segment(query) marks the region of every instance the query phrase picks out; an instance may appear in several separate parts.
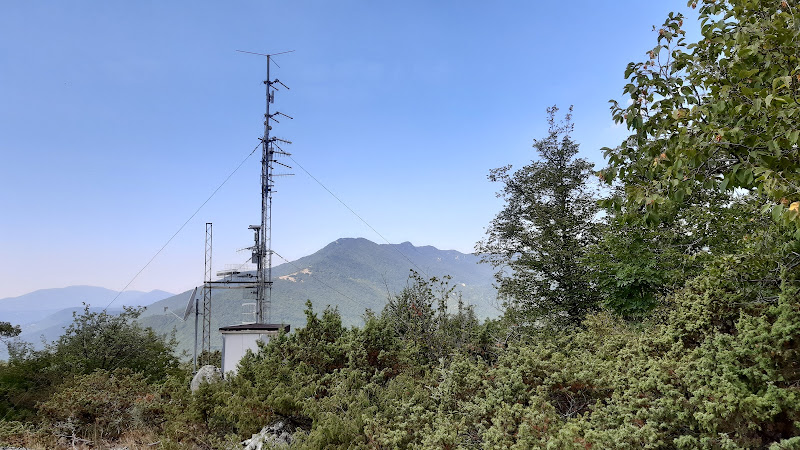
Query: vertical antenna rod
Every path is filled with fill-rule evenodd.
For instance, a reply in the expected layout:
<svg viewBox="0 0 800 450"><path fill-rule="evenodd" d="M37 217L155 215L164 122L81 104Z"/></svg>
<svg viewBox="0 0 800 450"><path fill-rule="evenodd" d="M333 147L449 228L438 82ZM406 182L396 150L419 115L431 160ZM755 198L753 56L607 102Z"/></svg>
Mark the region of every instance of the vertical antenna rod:
<svg viewBox="0 0 800 450"><path fill-rule="evenodd" d="M197 373L198 367L198 321L200 312L199 311L199 297L195 297L194 300L195 315L194 332L194 340L193 363L193 373Z"/></svg>
<svg viewBox="0 0 800 450"><path fill-rule="evenodd" d="M211 311L212 255L213 236L212 235L212 223L206 223L205 246L205 267L203 297L203 312L202 335L200 365L211 364Z"/></svg>

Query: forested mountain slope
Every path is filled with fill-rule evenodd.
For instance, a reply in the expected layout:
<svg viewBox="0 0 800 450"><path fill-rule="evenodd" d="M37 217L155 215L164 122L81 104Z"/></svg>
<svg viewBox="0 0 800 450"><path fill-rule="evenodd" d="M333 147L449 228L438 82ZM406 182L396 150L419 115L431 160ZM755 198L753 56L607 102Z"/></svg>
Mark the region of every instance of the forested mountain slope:
<svg viewBox="0 0 800 450"><path fill-rule="evenodd" d="M284 263L273 268L273 286L271 323L289 323L293 328L305 325L305 301L310 300L314 307L321 310L330 305L338 308L345 325L360 325L366 309L380 312L386 303L387 296L401 291L407 284L412 269L426 278L452 276L451 283L456 286L466 304L474 305L478 317L494 317L500 314L494 307L495 293L491 266L479 264L479 257L452 250L440 250L431 246L415 246L408 242L397 244L377 244L363 238L342 238L331 243L319 251L290 263ZM191 350L194 340L194 314L184 322L175 315L183 317L191 290L152 304L139 320L143 325L153 327L158 333L167 333L176 328L180 350ZM212 292L212 330L252 319L252 315L246 315L242 303L253 300L243 300L244 291L237 289L219 289ZM216 331L212 337L212 347L221 349L221 337Z"/></svg>

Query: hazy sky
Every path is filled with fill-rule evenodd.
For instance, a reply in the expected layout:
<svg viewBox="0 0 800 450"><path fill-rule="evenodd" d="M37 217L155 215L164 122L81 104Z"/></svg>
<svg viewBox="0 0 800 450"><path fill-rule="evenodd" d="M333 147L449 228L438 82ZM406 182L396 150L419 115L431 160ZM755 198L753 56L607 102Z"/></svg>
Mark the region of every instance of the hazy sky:
<svg viewBox="0 0 800 450"><path fill-rule="evenodd" d="M535 156L530 143L546 133L545 110L549 105L574 106L575 133L583 156L602 166L601 147L617 145L627 133L612 123L607 100L622 99L624 67L656 44L652 25L661 24L670 10L687 12L686 1L352 1L28 1L0 0L0 299L40 289L85 284L120 290L258 144L264 109L265 59L235 51L273 52L297 50L276 60L282 66L272 73L292 89L277 93L276 108L296 118L281 121L273 133L294 142L288 149L294 158L389 240L470 252L501 205L486 177L489 169L509 164L519 167ZM260 222L259 154L252 156L129 289L182 291L202 282L205 222L214 222L214 270L245 261L248 254L236 251L253 243L248 225ZM273 248L289 260L304 256L343 236L385 242L297 167L294 176L279 178L273 206Z"/></svg>

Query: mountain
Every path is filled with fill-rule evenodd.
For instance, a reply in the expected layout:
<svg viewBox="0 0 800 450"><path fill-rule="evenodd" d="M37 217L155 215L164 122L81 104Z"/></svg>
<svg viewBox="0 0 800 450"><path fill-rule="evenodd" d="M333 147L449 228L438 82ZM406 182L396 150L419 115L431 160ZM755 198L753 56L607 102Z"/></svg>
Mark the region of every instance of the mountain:
<svg viewBox="0 0 800 450"><path fill-rule="evenodd" d="M61 310L42 318L34 323L27 324L22 327L22 333L18 336L21 340L32 343L37 350L43 348L45 343L49 343L55 341L64 333L64 329L73 322L73 313L82 314L84 307L75 307ZM105 311L113 316L122 312L122 308L110 308ZM0 349L0 359L6 359L8 355L7 348L3 345ZM103 307L93 307L89 310L96 313L103 311Z"/></svg>
<svg viewBox="0 0 800 450"><path fill-rule="evenodd" d="M290 324L294 328L305 326L305 301L310 299L317 313L329 305L338 309L346 326L363 324L363 316L367 308L378 313L382 310L389 294L399 293L408 283L411 268L427 278L450 275L465 303L474 306L477 315L482 318L498 316L499 312L493 306L496 297L492 266L478 263L479 257L450 250L440 250L431 246L417 247L408 242L400 244L378 244L362 238L345 238L335 241L313 254L273 268L272 312L270 322ZM139 320L143 325L152 327L161 333L167 333L175 329L180 349L190 351L194 341L194 317L182 321L191 290L152 304ZM245 299L242 289L220 289L212 291L212 347L221 348L221 337L217 330L221 326L234 325L253 318L244 313L243 303L255 301Z"/></svg>
<svg viewBox="0 0 800 450"><path fill-rule="evenodd" d="M58 338L73 319L73 312L83 311L83 302L92 306L91 310L97 312L103 309L117 296L118 292L106 288L91 286L70 286L70 287L39 290L16 297L0 299L0 319L22 327L22 333L18 336L22 340L32 343L36 349L43 348L43 341L50 342ZM154 290L149 292L133 291L124 291L114 303L114 308L107 309L110 314L117 314L122 311L122 306L146 306L174 295L166 291ZM0 345L0 359L6 359L8 355L5 345Z"/></svg>
<svg viewBox="0 0 800 450"><path fill-rule="evenodd" d="M0 320L6 321L23 326L33 324L46 317L64 309L80 307L85 303L95 307L105 307L117 296L118 292L106 288L91 286L69 286L71 287L38 290L21 296L8 298L0 299ZM149 292L133 291L124 291L114 303L114 307L129 306L146 306L175 294L158 290Z"/></svg>

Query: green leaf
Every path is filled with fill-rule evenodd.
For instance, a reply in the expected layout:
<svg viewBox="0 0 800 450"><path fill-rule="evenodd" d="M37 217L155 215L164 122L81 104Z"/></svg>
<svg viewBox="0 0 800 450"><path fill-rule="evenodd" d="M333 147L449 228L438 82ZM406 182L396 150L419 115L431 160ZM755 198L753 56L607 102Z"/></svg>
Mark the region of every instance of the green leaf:
<svg viewBox="0 0 800 450"><path fill-rule="evenodd" d="M781 217L783 213L784 208L783 205L779 204L772 208L772 217L774 221L779 222Z"/></svg>

